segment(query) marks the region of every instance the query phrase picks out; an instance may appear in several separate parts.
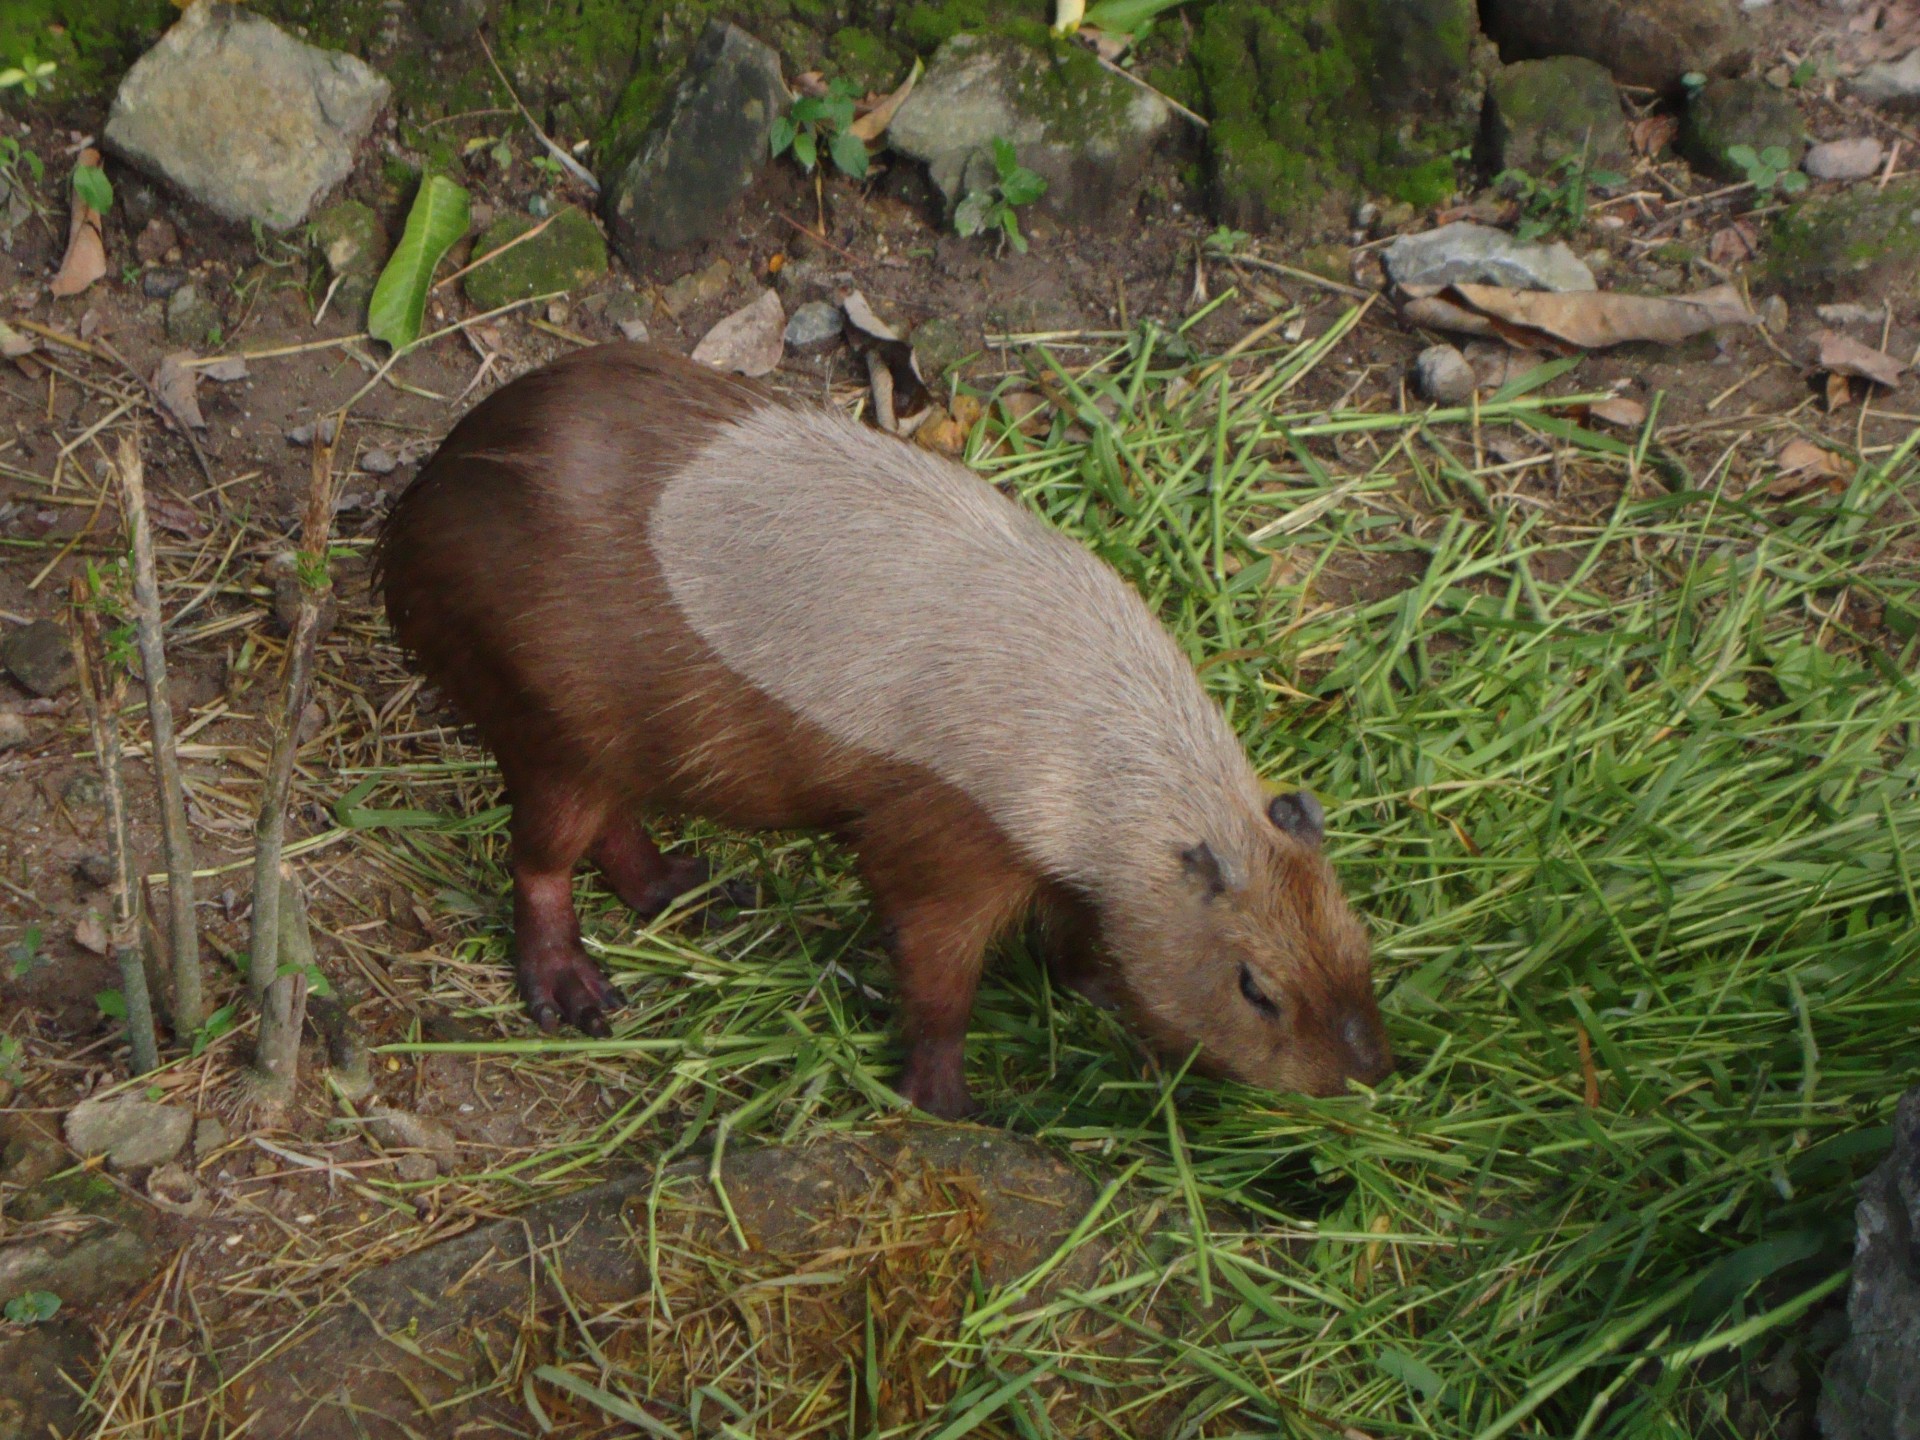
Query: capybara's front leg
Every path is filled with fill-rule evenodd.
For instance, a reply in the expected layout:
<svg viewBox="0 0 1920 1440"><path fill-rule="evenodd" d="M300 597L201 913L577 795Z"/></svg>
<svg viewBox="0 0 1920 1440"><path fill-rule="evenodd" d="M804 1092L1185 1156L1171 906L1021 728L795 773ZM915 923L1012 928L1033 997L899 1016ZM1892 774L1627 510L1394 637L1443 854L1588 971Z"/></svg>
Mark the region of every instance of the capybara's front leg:
<svg viewBox="0 0 1920 1440"><path fill-rule="evenodd" d="M512 833L515 966L520 992L530 1014L543 1031L553 1031L563 1021L589 1035L603 1036L611 1032L607 1014L624 1006L625 998L604 976L583 949L572 893L572 870L600 829L601 817L592 806L582 803L568 786L540 777L509 777L513 806Z"/></svg>

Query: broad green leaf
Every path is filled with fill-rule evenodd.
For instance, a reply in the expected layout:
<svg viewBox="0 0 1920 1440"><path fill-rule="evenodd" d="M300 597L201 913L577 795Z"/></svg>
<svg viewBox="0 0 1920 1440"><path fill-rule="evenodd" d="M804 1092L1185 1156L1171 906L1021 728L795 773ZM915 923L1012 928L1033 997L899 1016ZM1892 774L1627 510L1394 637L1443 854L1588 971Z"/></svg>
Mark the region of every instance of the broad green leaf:
<svg viewBox="0 0 1920 1440"><path fill-rule="evenodd" d="M830 144L830 152L835 165L845 174L854 179L864 178L869 166L869 156L864 142L856 135L847 131L842 131L834 136Z"/></svg>
<svg viewBox="0 0 1920 1440"><path fill-rule="evenodd" d="M955 209L954 224L956 234L965 237L976 235L989 223L994 200L990 192L974 191L965 196Z"/></svg>
<svg viewBox="0 0 1920 1440"><path fill-rule="evenodd" d="M61 1300L56 1294L41 1290L28 1290L7 1301L2 1312L11 1323L23 1325L37 1324L53 1318L61 1307Z"/></svg>
<svg viewBox="0 0 1920 1440"><path fill-rule="evenodd" d="M1004 177L1001 184L1001 192L1008 204L1015 206L1026 205L1040 198L1048 188L1046 180L1034 172L1023 167L1016 167L1011 174Z"/></svg>
<svg viewBox="0 0 1920 1440"><path fill-rule="evenodd" d="M797 132L793 119L786 114L776 118L770 133L771 156L777 157L785 152L793 145Z"/></svg>
<svg viewBox="0 0 1920 1440"><path fill-rule="evenodd" d="M1017 253L1027 253L1028 243L1019 228L1016 214L1010 207L1002 206L999 211L999 222Z"/></svg>
<svg viewBox="0 0 1920 1440"><path fill-rule="evenodd" d="M121 991L117 989L108 989L97 993L95 997L97 1007L104 1016L115 1019L125 1019L127 1014L126 1002Z"/></svg>
<svg viewBox="0 0 1920 1440"><path fill-rule="evenodd" d="M796 134L793 145L794 154L806 172L811 173L817 164L817 142L815 134L811 131L803 130Z"/></svg>
<svg viewBox="0 0 1920 1440"><path fill-rule="evenodd" d="M98 213L105 214L111 209L113 201L113 189L103 170L95 166L79 165L73 171L73 186L76 193L83 202Z"/></svg>
<svg viewBox="0 0 1920 1440"><path fill-rule="evenodd" d="M1017 154L1013 145L1003 138L996 137L991 141L996 170L1003 184L1018 167Z"/></svg>
<svg viewBox="0 0 1920 1440"><path fill-rule="evenodd" d="M1185 0L1101 0L1086 11L1082 24L1113 34L1139 35L1157 15L1182 4Z"/></svg>
<svg viewBox="0 0 1920 1440"><path fill-rule="evenodd" d="M423 181L409 213L402 238L377 281L369 306L368 333L398 350L417 341L433 274L448 249L468 232L470 220L468 191L443 175L430 175Z"/></svg>

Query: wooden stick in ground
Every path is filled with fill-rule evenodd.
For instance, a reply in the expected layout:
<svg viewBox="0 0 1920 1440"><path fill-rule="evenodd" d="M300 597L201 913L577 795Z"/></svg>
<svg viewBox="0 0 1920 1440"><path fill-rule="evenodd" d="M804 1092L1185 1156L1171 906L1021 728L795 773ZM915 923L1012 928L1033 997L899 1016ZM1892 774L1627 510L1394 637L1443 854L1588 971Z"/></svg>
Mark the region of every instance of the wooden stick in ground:
<svg viewBox="0 0 1920 1440"><path fill-rule="evenodd" d="M315 434L311 478L302 524L300 564L301 594L289 642L289 654L283 698L277 712L269 714L271 749L257 822L249 973L252 992L261 1017L256 1057L268 1100L291 1098L307 978L300 970L282 976L281 867L287 801L298 742L299 720L307 702L323 608L331 590L326 557L331 526L332 448ZM288 1067L283 1075L268 1067L278 1059Z"/></svg>
<svg viewBox="0 0 1920 1440"><path fill-rule="evenodd" d="M147 518L143 468L136 442L129 436L120 441L116 464L133 557L132 584L137 634L145 678L152 742L151 762L159 795L170 909L169 944L174 985L172 1016L175 1035L188 1035L205 1021L193 878L194 863L169 695L163 634L151 529Z"/></svg>
<svg viewBox="0 0 1920 1440"><path fill-rule="evenodd" d="M124 672L116 665L110 681L92 592L84 578L72 581L77 669L96 753L100 761L109 826L109 844L114 873L112 947L119 970L134 1075L150 1072L158 1067L157 1039L140 940L139 912L122 777L118 719L125 692Z"/></svg>
<svg viewBox="0 0 1920 1440"><path fill-rule="evenodd" d="M303 891L290 865L277 866L277 966L285 973L266 989L260 1020L260 1037L256 1053L257 1097L271 1105L284 1106L292 1100L298 1077L298 1052L306 1008L309 977L315 962Z"/></svg>

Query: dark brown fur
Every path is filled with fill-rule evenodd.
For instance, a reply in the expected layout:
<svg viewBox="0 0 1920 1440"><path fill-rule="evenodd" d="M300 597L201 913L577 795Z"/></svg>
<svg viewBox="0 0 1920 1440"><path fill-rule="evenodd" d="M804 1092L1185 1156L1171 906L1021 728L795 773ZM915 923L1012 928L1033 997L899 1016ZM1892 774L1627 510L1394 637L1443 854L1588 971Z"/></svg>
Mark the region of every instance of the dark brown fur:
<svg viewBox="0 0 1920 1440"><path fill-rule="evenodd" d="M704 432L771 400L758 388L639 346L577 352L497 393L464 418L392 512L376 561L394 631L497 755L511 803L517 973L524 998L544 1029L563 1021L600 1034L619 998L581 948L569 877L579 859L592 857L627 904L649 917L700 877L693 861L666 861L645 831L642 815L696 814L742 829L822 829L850 843L893 938L907 1058L901 1093L935 1114L967 1109L961 1047L985 953L995 935L1039 900L1067 920L1079 979L1095 966L1086 911L1034 869L969 796L919 766L849 750L721 664L672 604L647 542L648 514L661 484L693 456ZM1307 886L1333 884L1322 861L1289 878Z"/></svg>

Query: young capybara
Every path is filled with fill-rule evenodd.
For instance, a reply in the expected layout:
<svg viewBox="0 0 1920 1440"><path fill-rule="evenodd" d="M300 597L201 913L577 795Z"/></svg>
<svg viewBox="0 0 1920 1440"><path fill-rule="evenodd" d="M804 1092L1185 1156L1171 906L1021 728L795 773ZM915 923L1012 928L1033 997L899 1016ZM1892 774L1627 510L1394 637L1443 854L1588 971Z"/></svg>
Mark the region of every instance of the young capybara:
<svg viewBox="0 0 1920 1440"><path fill-rule="evenodd" d="M570 890L574 865L589 856L633 910L649 918L705 875L697 860L662 856L641 817L691 814L743 829L825 829L851 845L893 945L906 1056L900 1093L939 1116L967 1111L963 1038L988 946L1013 920L1038 908L1061 944L1053 962L1062 979L1115 997L1152 1041L1206 1069L1256 1084L1323 1094L1384 1077L1393 1063L1371 988L1369 944L1321 852L1322 810L1309 794L1268 795L1180 649L1116 573L961 466L824 410L785 404L758 387L642 345L583 349L505 386L465 416L391 512L376 564L393 630L498 757L510 802L518 986L536 1022L603 1034L620 997L583 950Z"/></svg>

